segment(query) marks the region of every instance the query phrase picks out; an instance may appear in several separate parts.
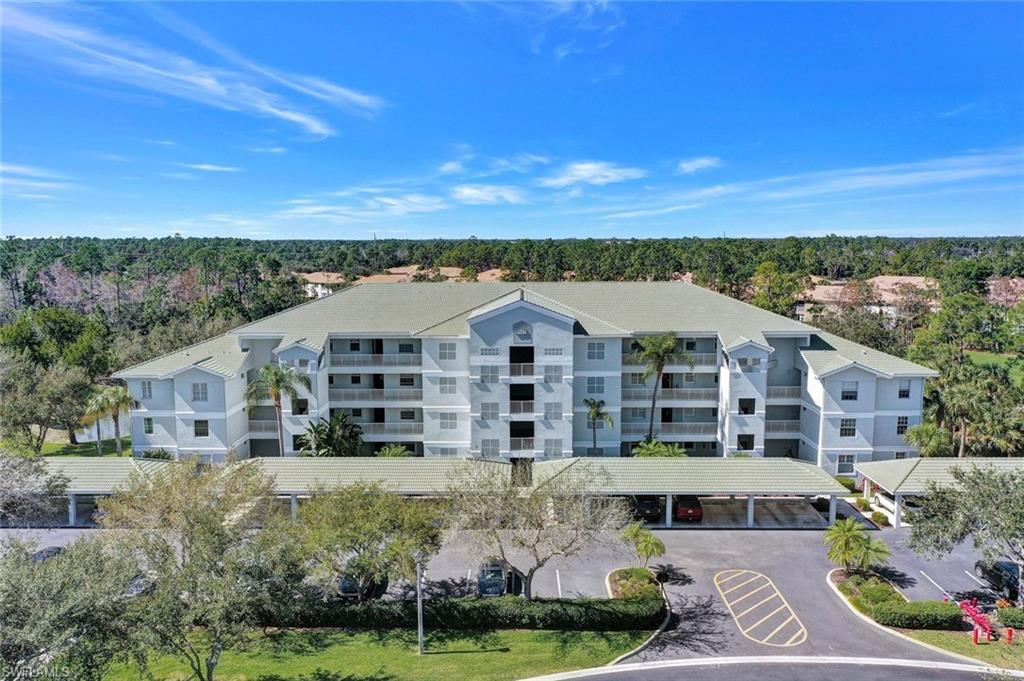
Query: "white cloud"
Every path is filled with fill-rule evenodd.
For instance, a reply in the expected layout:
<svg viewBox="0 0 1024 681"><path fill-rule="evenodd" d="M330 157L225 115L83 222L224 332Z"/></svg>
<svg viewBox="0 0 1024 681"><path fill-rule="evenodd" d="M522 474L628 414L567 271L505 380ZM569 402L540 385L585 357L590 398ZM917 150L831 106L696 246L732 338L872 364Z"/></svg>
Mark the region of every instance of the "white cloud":
<svg viewBox="0 0 1024 681"><path fill-rule="evenodd" d="M944 118L948 118L957 117L980 106L981 102L976 101L965 104L943 112L939 113L937 117Z"/></svg>
<svg viewBox="0 0 1024 681"><path fill-rule="evenodd" d="M677 205L654 209L643 209L610 214L605 216L605 219L625 219L641 217L648 217L669 214L698 208L704 205L699 203L689 204Z"/></svg>
<svg viewBox="0 0 1024 681"><path fill-rule="evenodd" d="M460 160L452 160L441 164L438 168L438 172L445 174L455 174L463 172L465 169L463 162Z"/></svg>
<svg viewBox="0 0 1024 681"><path fill-rule="evenodd" d="M648 174L645 170L638 168L621 166L616 164L602 161L582 161L568 164L558 174L538 180L539 185L547 187L562 188L582 183L594 185L603 185L641 178Z"/></svg>
<svg viewBox="0 0 1024 681"><path fill-rule="evenodd" d="M21 198L37 198L45 193L70 188L71 184L67 182L64 176L53 171L35 166L5 163L0 163L0 186L17 190L25 190ZM28 194L37 194L38 196L29 197Z"/></svg>
<svg viewBox="0 0 1024 681"><path fill-rule="evenodd" d="M524 197L519 189L511 186L501 185L469 184L453 187L451 194L453 199L465 204L476 205L504 203L513 204L524 203Z"/></svg>
<svg viewBox="0 0 1024 681"><path fill-rule="evenodd" d="M195 170L207 172L232 173L241 171L239 167L227 166L207 163L179 163L180 166Z"/></svg>
<svg viewBox="0 0 1024 681"><path fill-rule="evenodd" d="M254 153L277 154L283 154L287 152L287 148L280 146L257 146L255 147L246 147L246 150Z"/></svg>
<svg viewBox="0 0 1024 681"><path fill-rule="evenodd" d="M494 175L509 172L524 173L528 172L531 168L537 165L546 165L551 163L551 159L546 156L527 152L523 152L510 157L498 157L491 160L489 169L484 175Z"/></svg>
<svg viewBox="0 0 1024 681"><path fill-rule="evenodd" d="M722 159L712 156L704 156L681 160L677 163L676 170L677 174L691 174L702 170L719 167L723 165Z"/></svg>
<svg viewBox="0 0 1024 681"><path fill-rule="evenodd" d="M271 217L278 220L313 219L342 224L354 222L378 220L382 218L390 218L413 214L431 213L449 207L442 197L417 193L408 193L391 196L377 195L366 196L360 202L350 203L317 202L309 203L294 203L292 207L277 212Z"/></svg>

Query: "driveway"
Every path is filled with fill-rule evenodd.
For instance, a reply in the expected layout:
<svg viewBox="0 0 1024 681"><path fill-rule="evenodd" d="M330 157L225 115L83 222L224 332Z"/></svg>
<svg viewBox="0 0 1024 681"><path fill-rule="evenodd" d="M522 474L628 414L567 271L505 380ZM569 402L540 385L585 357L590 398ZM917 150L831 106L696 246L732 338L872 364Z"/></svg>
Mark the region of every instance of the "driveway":
<svg viewBox="0 0 1024 681"><path fill-rule="evenodd" d="M890 563L891 571L890 575L906 595L913 600L934 600L949 596L953 601L978 597L980 602L991 604L997 598L988 585L975 577L973 571L975 562L981 557L968 542L959 546L948 555L936 558L923 558L906 547L911 528L888 528L880 531L878 535L889 545L893 553Z"/></svg>

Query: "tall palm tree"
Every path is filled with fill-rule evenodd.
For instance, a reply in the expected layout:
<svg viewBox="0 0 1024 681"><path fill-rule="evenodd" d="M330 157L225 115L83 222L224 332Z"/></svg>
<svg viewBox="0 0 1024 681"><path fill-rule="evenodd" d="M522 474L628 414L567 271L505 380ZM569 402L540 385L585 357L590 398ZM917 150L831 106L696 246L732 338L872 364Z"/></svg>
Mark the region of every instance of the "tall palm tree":
<svg viewBox="0 0 1024 681"><path fill-rule="evenodd" d="M119 417L122 410L131 409L137 407L138 403L125 386L111 386L103 391L106 393L108 406L110 410L109 414L113 422L115 437L116 449L118 456L122 456L123 452Z"/></svg>
<svg viewBox="0 0 1024 681"><path fill-rule="evenodd" d="M593 441L593 451L597 451L597 426L598 422L605 422L610 428L614 425L612 417L605 409L605 401L586 398L582 401L587 409L587 417L592 431Z"/></svg>
<svg viewBox="0 0 1024 681"><path fill-rule="evenodd" d="M847 574L852 572L853 567L857 564L862 544L866 541L866 536L863 528L854 518L844 518L837 521L826 529L824 533L823 542L828 546L827 555L828 559L835 564L841 566Z"/></svg>
<svg viewBox="0 0 1024 681"><path fill-rule="evenodd" d="M84 413L82 419L82 423L86 425L95 425L96 431L96 441L97 455L102 457L102 440L101 423L104 418L110 414L110 400L105 388L101 386L96 386L86 403Z"/></svg>
<svg viewBox="0 0 1024 681"><path fill-rule="evenodd" d="M276 416L279 445L279 455L283 456L284 446L282 411L282 399L285 395L293 402L299 399L298 388L302 387L307 390L311 390L311 383L308 376L298 373L291 367L274 364L267 364L260 368L258 379L247 386L245 393L246 411L251 414L262 401L269 399L273 404Z"/></svg>
<svg viewBox="0 0 1024 681"><path fill-rule="evenodd" d="M679 357L689 365L692 370L694 364L692 356L684 351L677 351L677 337L675 333L669 332L664 334L640 337L636 340L638 347L629 355L629 361L645 365L643 376L644 382L654 375L655 380L652 392L647 440L652 440L654 436L653 427L658 392L666 364L675 355Z"/></svg>

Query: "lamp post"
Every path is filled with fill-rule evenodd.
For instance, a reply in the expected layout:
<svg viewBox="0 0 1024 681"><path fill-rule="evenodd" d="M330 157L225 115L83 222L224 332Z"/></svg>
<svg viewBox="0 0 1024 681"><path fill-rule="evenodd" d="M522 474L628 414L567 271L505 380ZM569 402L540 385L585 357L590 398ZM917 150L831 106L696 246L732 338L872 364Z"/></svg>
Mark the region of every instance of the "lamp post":
<svg viewBox="0 0 1024 681"><path fill-rule="evenodd" d="M424 654L424 634L423 611L423 596L422 592L424 572L423 565L425 557L420 551L415 555L416 563L416 583L417 605L418 648L418 655Z"/></svg>

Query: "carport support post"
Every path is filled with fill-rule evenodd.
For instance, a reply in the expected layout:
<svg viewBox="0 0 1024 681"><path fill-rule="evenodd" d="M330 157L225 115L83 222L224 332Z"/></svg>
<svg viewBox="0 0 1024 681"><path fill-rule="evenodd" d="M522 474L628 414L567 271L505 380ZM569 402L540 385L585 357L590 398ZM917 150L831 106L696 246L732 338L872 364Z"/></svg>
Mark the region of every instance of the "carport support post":
<svg viewBox="0 0 1024 681"><path fill-rule="evenodd" d="M863 499L870 501L871 491L871 481L864 477L863 484Z"/></svg>
<svg viewBox="0 0 1024 681"><path fill-rule="evenodd" d="M894 519L893 526L899 529L902 525L901 521L902 519L902 508L903 498L902 494L896 493L894 496Z"/></svg>
<svg viewBox="0 0 1024 681"><path fill-rule="evenodd" d="M836 520L837 510L837 503L835 495L829 495L829 510L828 521L829 525L834 524Z"/></svg>
<svg viewBox="0 0 1024 681"><path fill-rule="evenodd" d="M291 516L292 520L296 520L298 512L298 497L295 493L290 496L290 506Z"/></svg>
<svg viewBox="0 0 1024 681"><path fill-rule="evenodd" d="M672 508L672 495L668 493L665 497L665 510L664 523L666 528L671 528L672 526L673 509Z"/></svg>
<svg viewBox="0 0 1024 681"><path fill-rule="evenodd" d="M746 511L747 519L747 528L754 528L754 496L751 495L747 497L747 507Z"/></svg>
<svg viewBox="0 0 1024 681"><path fill-rule="evenodd" d="M77 523L77 498L75 494L68 494L68 525L74 527Z"/></svg>

